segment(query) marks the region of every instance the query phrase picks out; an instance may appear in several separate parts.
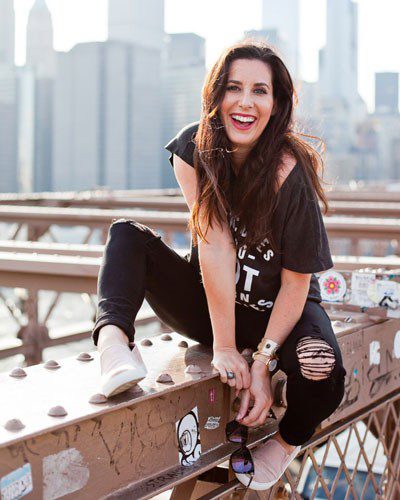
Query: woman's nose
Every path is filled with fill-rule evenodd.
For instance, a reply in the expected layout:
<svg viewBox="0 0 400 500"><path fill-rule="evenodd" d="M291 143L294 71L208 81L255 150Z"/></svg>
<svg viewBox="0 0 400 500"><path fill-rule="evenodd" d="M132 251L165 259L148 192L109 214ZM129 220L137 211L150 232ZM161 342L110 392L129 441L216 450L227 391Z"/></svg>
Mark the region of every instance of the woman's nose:
<svg viewBox="0 0 400 500"><path fill-rule="evenodd" d="M252 97L250 92L246 92L244 91L241 95L239 101L239 105L242 107L251 107L253 106L253 102Z"/></svg>

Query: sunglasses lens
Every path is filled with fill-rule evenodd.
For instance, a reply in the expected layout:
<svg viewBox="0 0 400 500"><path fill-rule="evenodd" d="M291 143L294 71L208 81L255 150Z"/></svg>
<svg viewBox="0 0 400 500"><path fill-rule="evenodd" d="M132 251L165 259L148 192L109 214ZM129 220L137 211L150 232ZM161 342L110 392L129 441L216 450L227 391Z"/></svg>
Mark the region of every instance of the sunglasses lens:
<svg viewBox="0 0 400 500"><path fill-rule="evenodd" d="M226 434L227 438L230 442L235 443L243 444L247 441L248 437L248 428L235 420L227 423L226 428Z"/></svg>
<svg viewBox="0 0 400 500"><path fill-rule="evenodd" d="M250 452L247 448L241 448L232 454L230 460L231 466L233 471L237 473L249 473L254 472L254 467L252 458Z"/></svg>

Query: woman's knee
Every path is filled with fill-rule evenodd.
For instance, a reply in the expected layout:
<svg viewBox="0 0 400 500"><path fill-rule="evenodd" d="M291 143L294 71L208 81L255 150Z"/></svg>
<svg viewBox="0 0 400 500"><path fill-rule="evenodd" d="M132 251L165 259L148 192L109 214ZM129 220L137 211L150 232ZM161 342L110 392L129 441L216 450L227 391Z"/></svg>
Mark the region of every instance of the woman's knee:
<svg viewBox="0 0 400 500"><path fill-rule="evenodd" d="M343 367L340 353L325 340L321 338L313 336L303 336L297 341L296 348L296 355L301 376L308 380L315 381L327 380L331 378L341 377L342 379L345 372Z"/></svg>
<svg viewBox="0 0 400 500"><path fill-rule="evenodd" d="M147 241L154 238L161 238L161 235L151 228L143 224L131 219L120 218L112 222L109 231L110 239L111 237L124 238L131 238L136 235L140 237L144 237L142 241Z"/></svg>

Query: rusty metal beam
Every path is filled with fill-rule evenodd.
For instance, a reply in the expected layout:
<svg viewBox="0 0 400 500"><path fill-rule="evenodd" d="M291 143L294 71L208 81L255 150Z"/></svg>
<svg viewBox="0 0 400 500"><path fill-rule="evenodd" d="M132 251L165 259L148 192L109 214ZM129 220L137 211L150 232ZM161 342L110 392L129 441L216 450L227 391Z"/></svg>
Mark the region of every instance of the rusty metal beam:
<svg viewBox="0 0 400 500"><path fill-rule="evenodd" d="M182 196L141 196L123 197L108 196L101 197L97 196L82 198L84 197L71 198L67 201L62 196L58 199L53 197L41 199L27 199L21 198L12 199L9 197L0 195L0 204L4 204L24 206L43 206L66 208L88 208L111 209L135 209L156 211L179 212L188 212L187 204ZM342 200L330 200L328 215L340 215L366 217L389 218L396 218L400 216L400 200L396 202L384 201L364 201Z"/></svg>
<svg viewBox="0 0 400 500"><path fill-rule="evenodd" d="M133 389L106 401L97 395L97 403L89 401L96 392L99 375L97 351L58 361L59 368L50 370L42 364L25 369L26 376L17 378L0 373L1 396L9 403L0 409L0 478L5 476L29 463L35 495L39 498L70 494L79 499L104 497L146 499L194 478L221 463L225 462L236 446L225 442L224 429L226 422L234 417L233 391L226 384L222 384L210 364L212 354L211 349L173 333L170 340L162 340L162 336L155 338L152 346L139 345L150 374L139 384L144 392L137 392ZM383 323L386 329L379 338L382 342L382 364L373 376L362 367L370 362L365 357L365 344L379 333L380 326L369 320L369 325L357 323L358 332L364 332L368 337L359 343L354 325L348 324L346 329L340 331L333 325L340 342L349 342L349 335L354 338L352 345L342 351L345 365L348 375L346 383L347 391L351 388L354 371L353 360L358 362L360 385L368 390L379 380L379 374L391 374L393 382L381 384L372 392L345 400L338 412L324 423L304 449L310 449L349 426L355 419L366 418L370 412L379 410L399 400L398 387L393 393L393 384L400 373L400 359L393 357L389 360L383 358L399 328L399 320L389 320ZM198 434L194 435L195 443L200 438L201 452L199 458L186 467L181 463L178 444L183 435L177 436L179 426L192 411L198 416ZM276 430L276 422L268 421L265 426L250 431L249 448L255 446ZM171 376L173 383L168 385L157 382L157 377L165 372ZM399 462L394 455L388 484L394 492L393 471ZM282 416L284 408L274 405L278 418ZM189 374L184 368L194 365L200 367ZM274 386L283 375L277 373L273 380ZM178 346L183 339L187 342L188 348ZM207 425L211 418L216 425ZM392 436L387 436L388 447ZM14 424L14 431L7 430Z"/></svg>

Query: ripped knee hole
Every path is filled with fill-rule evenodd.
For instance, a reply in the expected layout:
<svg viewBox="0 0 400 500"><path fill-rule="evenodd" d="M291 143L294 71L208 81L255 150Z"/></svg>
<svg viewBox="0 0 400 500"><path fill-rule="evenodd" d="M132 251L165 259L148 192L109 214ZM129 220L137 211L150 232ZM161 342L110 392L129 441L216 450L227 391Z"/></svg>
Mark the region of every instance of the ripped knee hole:
<svg viewBox="0 0 400 500"><path fill-rule="evenodd" d="M323 380L329 378L335 366L335 354L333 348L325 341L321 339L312 337L304 337L297 342L296 352L299 362L301 373L305 378L312 380Z"/></svg>

